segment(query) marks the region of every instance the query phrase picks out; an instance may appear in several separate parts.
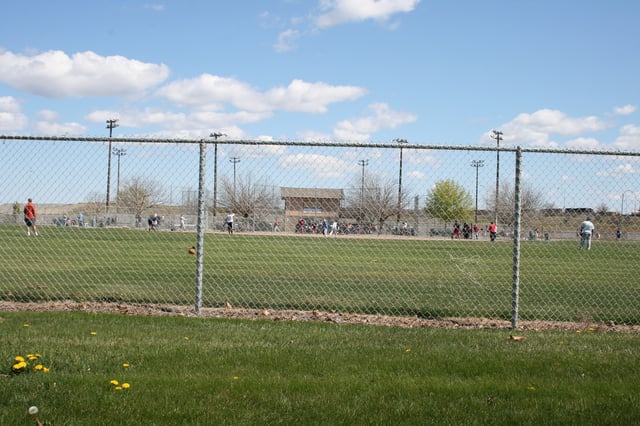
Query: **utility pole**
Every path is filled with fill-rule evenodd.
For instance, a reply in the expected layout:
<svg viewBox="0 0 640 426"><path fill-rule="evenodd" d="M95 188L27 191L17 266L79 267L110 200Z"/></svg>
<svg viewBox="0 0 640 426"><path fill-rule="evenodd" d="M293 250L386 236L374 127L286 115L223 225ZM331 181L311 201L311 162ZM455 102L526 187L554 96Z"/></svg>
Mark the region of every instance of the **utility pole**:
<svg viewBox="0 0 640 426"><path fill-rule="evenodd" d="M403 145L409 142L405 139L399 139L397 138L393 140L399 144L400 144L399 168L398 189L397 214L397 221L396 228L399 232L399 226L400 216L402 208L402 176L403 154Z"/></svg>
<svg viewBox="0 0 640 426"><path fill-rule="evenodd" d="M360 199L360 220L363 221L364 217L364 197L365 175L365 167L368 165L369 161L368 159L362 159L364 160L359 160L358 163L362 168L361 190Z"/></svg>
<svg viewBox="0 0 640 426"><path fill-rule="evenodd" d="M495 216L494 222L497 226L498 222L498 213L499 191L499 156L500 142L503 138L502 139L503 132L493 129L491 132L491 138L495 139L497 143L496 158L496 180L495 195L494 218Z"/></svg>
<svg viewBox="0 0 640 426"><path fill-rule="evenodd" d="M470 165L476 169L475 178L475 214L474 225L478 223L478 174L479 168L484 166L484 160L472 160Z"/></svg>
<svg viewBox="0 0 640 426"><path fill-rule="evenodd" d="M240 158L236 157L231 157L229 161L233 164L233 201L235 204L236 200L236 165L241 161Z"/></svg>
<svg viewBox="0 0 640 426"><path fill-rule="evenodd" d="M120 161L122 156L126 155L126 149L122 148L113 148L113 155L116 155L118 159L117 162L117 177L116 202L118 203L116 207L118 210L119 206L119 199L120 177Z"/></svg>
<svg viewBox="0 0 640 426"><path fill-rule="evenodd" d="M106 121L107 125L106 128L109 129L109 138L108 161L107 183L106 200L106 220L108 221L109 210L110 202L110 185L111 173L112 151L112 142L111 138L112 138L113 129L119 126L117 123L119 121L116 119L110 119Z"/></svg>
<svg viewBox="0 0 640 426"><path fill-rule="evenodd" d="M209 135L217 142L214 144L214 180L213 185L214 183L213 192L214 192L213 197L213 216L216 217L217 203L217 169L218 147L217 141L219 137L227 136L228 135L218 132L214 132Z"/></svg>

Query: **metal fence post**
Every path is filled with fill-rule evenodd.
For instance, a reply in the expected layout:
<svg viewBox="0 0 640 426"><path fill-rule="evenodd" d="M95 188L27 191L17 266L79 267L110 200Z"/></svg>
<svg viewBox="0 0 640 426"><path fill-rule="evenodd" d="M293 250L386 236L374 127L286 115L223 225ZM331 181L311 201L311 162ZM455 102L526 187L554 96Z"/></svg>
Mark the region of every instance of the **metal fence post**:
<svg viewBox="0 0 640 426"><path fill-rule="evenodd" d="M515 172L514 205L513 254L513 272L512 295L512 329L516 329L518 325L519 295L520 265L520 245L521 223L521 170L522 152L520 147L517 147L516 153Z"/></svg>
<svg viewBox="0 0 640 426"><path fill-rule="evenodd" d="M196 314L199 314L202 306L203 278L203 262L204 236L206 229L205 189L206 151L207 146L204 140L200 141L199 160L198 204L197 227L196 265L196 286L195 309Z"/></svg>

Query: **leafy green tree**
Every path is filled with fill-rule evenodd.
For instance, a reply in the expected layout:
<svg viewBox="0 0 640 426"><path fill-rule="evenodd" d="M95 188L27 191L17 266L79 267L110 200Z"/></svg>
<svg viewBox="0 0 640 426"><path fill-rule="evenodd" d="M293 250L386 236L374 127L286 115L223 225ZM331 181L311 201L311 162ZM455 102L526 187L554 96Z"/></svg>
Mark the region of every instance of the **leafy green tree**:
<svg viewBox="0 0 640 426"><path fill-rule="evenodd" d="M456 220L463 220L469 216L473 209L473 201L471 196L468 191L451 179L437 182L427 195L425 210L428 215L439 218L446 223Z"/></svg>

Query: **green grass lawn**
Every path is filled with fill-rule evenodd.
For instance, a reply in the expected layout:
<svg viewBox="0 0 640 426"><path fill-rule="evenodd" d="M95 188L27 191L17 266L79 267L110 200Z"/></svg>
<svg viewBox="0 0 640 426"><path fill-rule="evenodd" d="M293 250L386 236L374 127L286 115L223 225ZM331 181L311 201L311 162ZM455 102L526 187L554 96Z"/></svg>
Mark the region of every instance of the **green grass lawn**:
<svg viewBox="0 0 640 426"><path fill-rule="evenodd" d="M104 314L20 312L0 314L0 425L35 424L26 411L31 405L40 408L39 418L47 424L82 425L128 424L161 425L265 424L334 425L369 424L414 425L418 424L567 425L628 425L640 423L640 336L635 333L602 333L592 329L579 332L523 332L524 341L510 340L508 330L403 329L390 327L170 317L135 317ZM14 357L40 353L41 357L19 374L11 373ZM117 390L111 381L130 384L129 389ZM31 370L38 363L50 370L46 373Z"/></svg>
<svg viewBox="0 0 640 426"><path fill-rule="evenodd" d="M209 233L205 238L203 296L204 306L222 306L227 302L235 306L276 309L312 309L429 317L469 316L508 319L512 316L513 246L510 241L467 241L344 237L332 238L277 235ZM74 229L40 226L40 238L27 238L22 227L3 224L0 228L0 298L13 301L60 300L155 303L195 305L195 257L188 254L187 249L196 243L193 232L149 232L132 229ZM578 250L578 241L522 241L519 318L567 321L584 320L633 324L640 324L640 282L636 268L640 261L640 244L630 241L595 241L590 252Z"/></svg>

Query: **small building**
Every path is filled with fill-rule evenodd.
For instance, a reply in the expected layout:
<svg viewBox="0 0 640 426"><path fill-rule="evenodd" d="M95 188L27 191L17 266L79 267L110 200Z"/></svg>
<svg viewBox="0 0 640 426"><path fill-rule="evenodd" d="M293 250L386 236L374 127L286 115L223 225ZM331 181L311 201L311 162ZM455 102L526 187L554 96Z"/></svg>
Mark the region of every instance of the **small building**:
<svg viewBox="0 0 640 426"><path fill-rule="evenodd" d="M298 221L302 218L307 223L310 219L319 223L325 218L330 221L336 220L340 216L341 202L344 198L344 189L302 188L301 188L281 187L281 197L285 205L284 232L295 232Z"/></svg>

